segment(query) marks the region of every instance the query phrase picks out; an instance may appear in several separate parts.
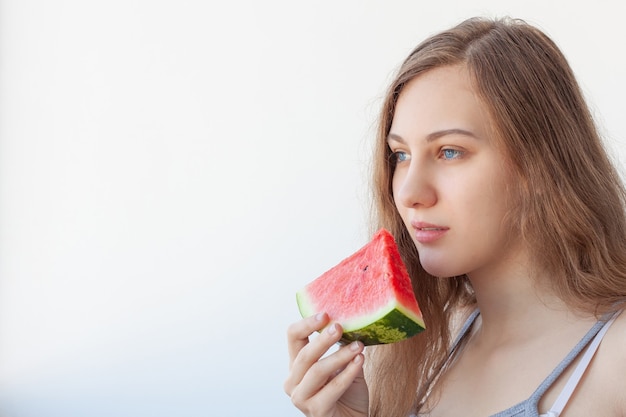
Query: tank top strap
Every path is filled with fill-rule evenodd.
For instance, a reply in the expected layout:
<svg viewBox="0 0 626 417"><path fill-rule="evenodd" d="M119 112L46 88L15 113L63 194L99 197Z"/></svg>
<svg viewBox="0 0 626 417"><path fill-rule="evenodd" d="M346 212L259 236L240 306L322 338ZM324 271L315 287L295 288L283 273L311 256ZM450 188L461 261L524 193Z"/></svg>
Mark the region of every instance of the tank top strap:
<svg viewBox="0 0 626 417"><path fill-rule="evenodd" d="M590 343L595 338L597 342L596 346L589 346L594 348L590 354L595 353L595 348L600 341L606 330L617 314L611 313L606 315L596 322L592 327L575 346L568 354L544 380L530 397L529 402L534 406L531 408L535 409L541 398L560 376L565 370L580 354ZM573 375L573 377L581 378L583 369ZM586 364L581 364L581 368L586 368ZM554 412L548 416L555 416ZM568 381L568 385L573 383Z"/></svg>
<svg viewBox="0 0 626 417"><path fill-rule="evenodd" d="M608 321L606 321L590 343L584 353L581 359L556 400L550 409L545 415L539 417L558 417L562 412L581 379L584 373L588 367L598 348L604 336L613 322L621 312L620 310L612 315Z"/></svg>
<svg viewBox="0 0 626 417"><path fill-rule="evenodd" d="M446 369L456 358L458 354L457 350L458 350L462 343L465 338L469 332L480 313L479 309L477 307L470 315L466 320L453 343L449 349L447 358L440 370Z"/></svg>
<svg viewBox="0 0 626 417"><path fill-rule="evenodd" d="M461 342L469 331L478 316L480 312L477 307L470 315L466 320L460 330L456 338L451 346L449 350L450 354L454 353Z"/></svg>
<svg viewBox="0 0 626 417"><path fill-rule="evenodd" d="M444 369L446 369L454 360L458 349L465 336L469 331L479 314L479 310L476 308L469 316L464 323L455 339L448 350L448 354L445 360L438 368L434 374L427 383L428 388L422 398L417 402L416 408L420 408L429 396L432 388L441 375ZM419 415L412 414L408 417L418 417Z"/></svg>

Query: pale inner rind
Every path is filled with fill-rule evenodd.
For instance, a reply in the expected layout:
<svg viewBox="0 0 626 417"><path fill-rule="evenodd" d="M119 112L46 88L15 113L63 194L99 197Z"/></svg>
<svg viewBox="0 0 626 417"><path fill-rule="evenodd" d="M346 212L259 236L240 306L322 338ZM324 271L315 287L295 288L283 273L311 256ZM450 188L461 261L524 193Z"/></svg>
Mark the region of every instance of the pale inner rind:
<svg viewBox="0 0 626 417"><path fill-rule="evenodd" d="M390 299L388 303L377 310L353 319L337 318L345 332L355 331L371 324L384 317L392 311L396 309L423 328L425 327L423 320L412 312L406 309L395 299ZM304 292L298 292L297 297L298 304L302 317L308 317L316 313L317 313L309 299Z"/></svg>

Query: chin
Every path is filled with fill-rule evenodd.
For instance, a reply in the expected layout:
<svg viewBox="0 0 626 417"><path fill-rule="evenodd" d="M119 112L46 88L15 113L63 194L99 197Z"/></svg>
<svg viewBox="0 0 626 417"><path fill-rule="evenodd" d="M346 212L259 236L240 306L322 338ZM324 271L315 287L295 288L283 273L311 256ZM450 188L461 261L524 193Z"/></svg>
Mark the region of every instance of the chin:
<svg viewBox="0 0 626 417"><path fill-rule="evenodd" d="M466 271L460 268L456 267L448 262L443 261L435 262L422 261L420 260L422 268L429 274L436 277L452 277L464 275Z"/></svg>
<svg viewBox="0 0 626 417"><path fill-rule="evenodd" d="M463 274L457 274L449 273L444 270L439 269L431 270L424 268L429 274L435 277L440 278L448 278L458 276Z"/></svg>

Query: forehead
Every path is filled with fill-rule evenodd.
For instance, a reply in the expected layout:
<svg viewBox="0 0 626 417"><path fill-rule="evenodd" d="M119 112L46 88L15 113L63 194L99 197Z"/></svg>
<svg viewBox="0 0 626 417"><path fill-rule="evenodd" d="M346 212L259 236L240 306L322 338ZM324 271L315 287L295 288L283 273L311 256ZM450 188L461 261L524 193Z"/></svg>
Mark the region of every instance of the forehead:
<svg viewBox="0 0 626 417"><path fill-rule="evenodd" d="M488 133L490 122L486 105L479 97L474 87L468 70L462 65L456 65L433 69L419 75L406 84L399 95L395 108L390 132L402 136L424 136L438 130L455 129L462 129L474 132L479 137L486 137Z"/></svg>

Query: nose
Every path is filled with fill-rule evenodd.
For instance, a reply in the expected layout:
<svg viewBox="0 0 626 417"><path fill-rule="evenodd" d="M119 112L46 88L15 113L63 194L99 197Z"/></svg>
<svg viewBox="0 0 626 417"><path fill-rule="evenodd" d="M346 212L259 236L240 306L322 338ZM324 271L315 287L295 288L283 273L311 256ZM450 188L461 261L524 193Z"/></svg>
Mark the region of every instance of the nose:
<svg viewBox="0 0 626 417"><path fill-rule="evenodd" d="M408 168L396 170L393 175L393 187L394 199L397 206L403 206L408 208L425 207L433 206L437 201L437 193L431 177L426 167L420 166L413 160Z"/></svg>

